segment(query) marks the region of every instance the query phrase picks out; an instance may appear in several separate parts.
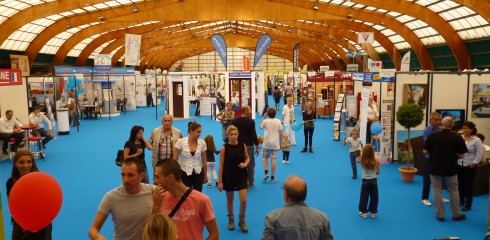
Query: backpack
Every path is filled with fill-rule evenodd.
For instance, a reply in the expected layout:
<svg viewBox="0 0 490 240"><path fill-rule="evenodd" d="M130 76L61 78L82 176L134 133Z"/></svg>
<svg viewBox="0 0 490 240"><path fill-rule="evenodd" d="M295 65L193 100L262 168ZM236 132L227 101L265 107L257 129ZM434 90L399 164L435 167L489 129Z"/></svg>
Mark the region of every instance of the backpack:
<svg viewBox="0 0 490 240"><path fill-rule="evenodd" d="M73 110L75 108L75 104L73 100L72 100L70 104L68 105L68 109L71 110Z"/></svg>

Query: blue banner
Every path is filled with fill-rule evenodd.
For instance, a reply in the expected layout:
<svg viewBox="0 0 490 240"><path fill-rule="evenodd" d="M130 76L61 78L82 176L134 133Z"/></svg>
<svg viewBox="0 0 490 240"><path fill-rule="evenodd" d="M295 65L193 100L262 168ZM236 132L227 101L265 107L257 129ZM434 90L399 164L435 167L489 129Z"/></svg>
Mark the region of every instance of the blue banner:
<svg viewBox="0 0 490 240"><path fill-rule="evenodd" d="M230 78L251 78L251 72L230 72L229 75Z"/></svg>
<svg viewBox="0 0 490 240"><path fill-rule="evenodd" d="M216 51L220 57L225 68L226 71L227 69L227 47L226 43L224 39L221 35L217 34L215 34L211 39L213 45Z"/></svg>
<svg viewBox="0 0 490 240"><path fill-rule="evenodd" d="M257 43L254 58L254 62L253 69L257 65L262 57L265 53L269 47L272 41L271 37L267 34L263 34L259 39Z"/></svg>
<svg viewBox="0 0 490 240"><path fill-rule="evenodd" d="M62 66L55 66L55 76L66 75L82 74L87 75L131 75L135 73L134 67L117 67L110 69L112 70L105 71L101 71L88 67L82 67Z"/></svg>

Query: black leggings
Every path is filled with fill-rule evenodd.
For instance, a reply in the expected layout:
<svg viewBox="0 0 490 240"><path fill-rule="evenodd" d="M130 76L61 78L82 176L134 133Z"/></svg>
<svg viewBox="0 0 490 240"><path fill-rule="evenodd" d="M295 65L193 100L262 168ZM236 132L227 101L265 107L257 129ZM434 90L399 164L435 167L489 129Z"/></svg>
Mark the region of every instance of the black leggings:
<svg viewBox="0 0 490 240"><path fill-rule="evenodd" d="M305 148L308 147L308 143L309 143L309 147L312 148L312 140L314 129L315 128L309 128L311 129L304 128L305 146L304 144Z"/></svg>
<svg viewBox="0 0 490 240"><path fill-rule="evenodd" d="M204 172L202 169L200 174L197 173L193 170L192 174L189 177L186 172L182 171L181 170L181 175L182 181L187 187L191 187L195 190L202 192L202 187L204 179Z"/></svg>

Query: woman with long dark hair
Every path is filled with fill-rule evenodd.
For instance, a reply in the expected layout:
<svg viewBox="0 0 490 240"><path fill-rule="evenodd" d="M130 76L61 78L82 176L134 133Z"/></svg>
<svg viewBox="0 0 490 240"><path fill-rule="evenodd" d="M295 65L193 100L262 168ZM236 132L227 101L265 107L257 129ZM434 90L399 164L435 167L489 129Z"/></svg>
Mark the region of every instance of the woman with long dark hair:
<svg viewBox="0 0 490 240"><path fill-rule="evenodd" d="M306 152L309 145L309 152L313 153L312 142L313 135L314 131L314 124L316 120L316 113L314 109L313 111L313 105L311 101L307 102L305 106L305 110L302 115L303 115L303 120L302 124L304 125L304 132L305 144L303 150L300 151L302 152Z"/></svg>
<svg viewBox="0 0 490 240"><path fill-rule="evenodd" d="M131 128L129 140L125 142L124 149L124 160L134 157L140 159L145 167L145 176L142 180L143 183L149 183L149 178L148 171L146 166L145 157L145 151L144 153L145 148L152 150L152 146L144 137L144 127L136 125Z"/></svg>
<svg viewBox="0 0 490 240"><path fill-rule="evenodd" d="M6 184L7 190L7 196L9 196L11 190L15 184L20 178L29 173L39 171L36 165L34 155L30 151L24 150L18 150L15 155L11 175ZM52 240L52 225L51 223L42 229L36 232L31 232L24 229L19 225L12 219L13 224L12 235L12 240Z"/></svg>
<svg viewBox="0 0 490 240"><path fill-rule="evenodd" d="M476 135L477 131L476 126L473 122L468 121L463 124L463 133L462 137L464 138L468 151L468 152L464 154L464 158L458 160L458 187L460 199L460 205L463 206L462 211L468 211L472 208L473 194L473 183L476 173L478 165L481 159L483 146L480 139Z"/></svg>
<svg viewBox="0 0 490 240"><path fill-rule="evenodd" d="M182 181L186 186L191 187L195 190L201 192L203 183L208 183L207 174L207 159L206 152L207 148L204 140L200 139L202 128L200 124L196 122L190 122L188 125L188 136L184 138L179 139L175 145L173 154L174 160L178 161L182 170Z"/></svg>

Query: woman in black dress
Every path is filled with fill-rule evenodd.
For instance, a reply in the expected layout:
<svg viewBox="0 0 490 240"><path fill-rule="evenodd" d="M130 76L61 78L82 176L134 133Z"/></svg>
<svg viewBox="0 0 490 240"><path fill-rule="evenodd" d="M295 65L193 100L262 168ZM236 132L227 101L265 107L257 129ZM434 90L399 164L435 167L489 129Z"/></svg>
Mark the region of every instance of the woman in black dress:
<svg viewBox="0 0 490 240"><path fill-rule="evenodd" d="M221 147L220 156L219 181L218 187L219 191L225 190L227 199L227 208L229 221L228 230L234 230L234 215L233 213L234 191L238 191L240 204L239 222L239 226L243 232L248 232L248 229L245 223L245 217L247 193L247 180L248 182L247 166L250 161L248 154L246 144L238 142L238 129L232 124L227 130L228 142Z"/></svg>
<svg viewBox="0 0 490 240"><path fill-rule="evenodd" d="M18 150L15 155L12 169L12 173L6 184L7 190L7 196L9 196L11 190L16 182L23 176L29 173L39 171L36 165L34 155L30 151L24 150ZM19 225L12 219L13 224L12 235L12 240L52 240L52 225L51 223L42 229L36 232L31 232L24 229Z"/></svg>
<svg viewBox="0 0 490 240"><path fill-rule="evenodd" d="M143 183L149 183L149 178L148 171L146 166L145 157L145 151L144 153L145 148L152 150L152 146L144 137L144 127L136 125L132 127L129 140L125 142L124 149L124 160L134 157L140 159L145 167L145 176L142 180Z"/></svg>

